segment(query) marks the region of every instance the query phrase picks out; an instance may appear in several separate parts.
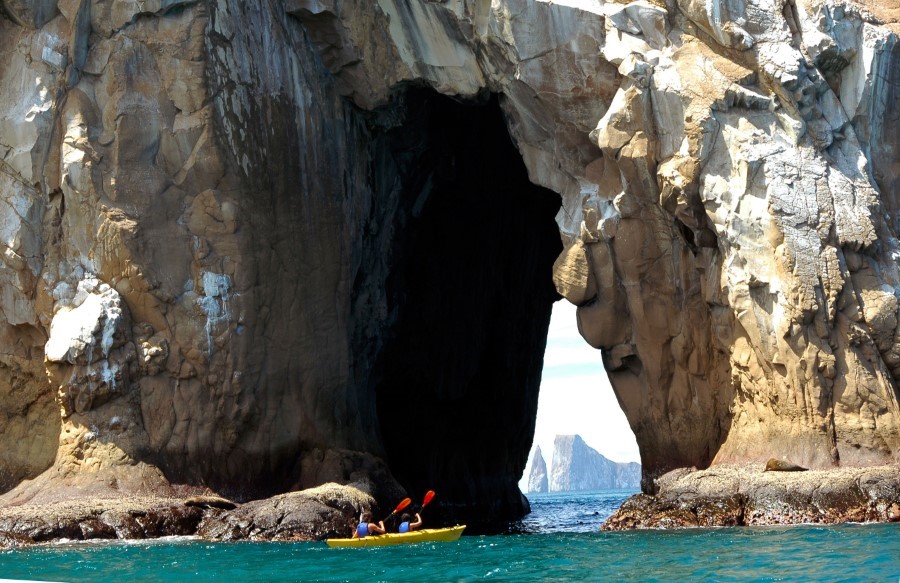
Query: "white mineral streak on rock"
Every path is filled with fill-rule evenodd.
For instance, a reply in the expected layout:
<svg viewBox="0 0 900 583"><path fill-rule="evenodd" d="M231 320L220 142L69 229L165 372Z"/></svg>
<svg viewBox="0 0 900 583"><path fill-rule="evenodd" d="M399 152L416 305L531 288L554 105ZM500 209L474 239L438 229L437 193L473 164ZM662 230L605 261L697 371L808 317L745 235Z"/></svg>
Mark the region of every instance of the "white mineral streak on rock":
<svg viewBox="0 0 900 583"><path fill-rule="evenodd" d="M55 314L50 327L50 336L45 347L45 358L51 362L66 362L70 364L89 364L108 357L114 341L114 336L122 318L121 298L115 290L93 278L79 281L74 297L60 301L60 308ZM63 288L56 288L62 292Z"/></svg>
<svg viewBox="0 0 900 583"><path fill-rule="evenodd" d="M230 295L231 285L230 279L227 275L208 272L203 272L202 277L203 295L196 299L196 303L203 311L206 316L206 320L204 328L206 333L207 347L208 353L213 351L213 335L220 332L223 324L227 325L232 318L228 303Z"/></svg>

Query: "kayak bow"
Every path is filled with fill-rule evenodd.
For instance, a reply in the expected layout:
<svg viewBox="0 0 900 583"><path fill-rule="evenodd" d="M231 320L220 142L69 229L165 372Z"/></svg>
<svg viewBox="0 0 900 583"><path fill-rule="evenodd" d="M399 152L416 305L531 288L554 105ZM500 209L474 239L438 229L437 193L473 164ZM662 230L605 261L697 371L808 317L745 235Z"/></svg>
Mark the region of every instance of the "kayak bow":
<svg viewBox="0 0 900 583"><path fill-rule="evenodd" d="M458 540L466 526L464 525L446 528L434 529L424 529L403 533L390 533L360 538L349 538L327 539L326 544L331 548L350 547L362 547L385 546L426 542L450 542Z"/></svg>

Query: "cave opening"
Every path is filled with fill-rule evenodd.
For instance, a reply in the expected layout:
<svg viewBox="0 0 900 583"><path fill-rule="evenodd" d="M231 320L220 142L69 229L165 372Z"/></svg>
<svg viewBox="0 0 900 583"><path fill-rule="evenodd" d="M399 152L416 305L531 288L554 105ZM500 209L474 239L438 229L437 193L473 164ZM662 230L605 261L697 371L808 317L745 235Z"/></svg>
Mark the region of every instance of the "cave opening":
<svg viewBox="0 0 900 583"><path fill-rule="evenodd" d="M595 491L621 491L611 497L634 494L640 487L640 455L635 434L613 389L599 350L588 344L579 331L578 308L567 301L561 300L553 305L544 359L533 447L519 484L539 516L547 500L535 497L549 493ZM599 528L605 515L588 523ZM583 526L567 525L578 530Z"/></svg>
<svg viewBox="0 0 900 583"><path fill-rule="evenodd" d="M529 508L516 483L526 463L533 435L541 371L552 304L559 298L552 281L552 264L563 248L555 219L560 206L559 194L531 183L524 163L509 134L498 94L485 94L473 100L456 100L424 88L410 87L395 95L389 107L373 116L371 141L376 209L391 227L390 269L385 284L387 332L372 371L378 419L390 470L414 498L431 489L438 491L440 503L429 509L429 520L487 525L522 516Z"/></svg>

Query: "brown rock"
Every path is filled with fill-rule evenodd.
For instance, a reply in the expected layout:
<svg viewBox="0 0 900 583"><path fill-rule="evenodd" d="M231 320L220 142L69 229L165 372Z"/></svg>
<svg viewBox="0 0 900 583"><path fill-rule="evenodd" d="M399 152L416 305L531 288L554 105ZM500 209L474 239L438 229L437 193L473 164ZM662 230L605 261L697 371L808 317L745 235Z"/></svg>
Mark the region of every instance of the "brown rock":
<svg viewBox="0 0 900 583"><path fill-rule="evenodd" d="M17 533L7 532L0 531L0 549L9 548L17 548L27 546L35 543L35 541L29 536Z"/></svg>
<svg viewBox="0 0 900 583"><path fill-rule="evenodd" d="M0 533L16 537L24 537L35 542L44 542L61 540L114 539L134 539L155 538L163 536L190 535L195 533L203 514L202 508L178 506L176 500L144 497L140 498L96 499L82 497L76 500L45 504L16 506L0 509Z"/></svg>
<svg viewBox="0 0 900 583"><path fill-rule="evenodd" d="M744 498L740 493L718 497L698 500L693 507L693 511L697 516L699 526L707 527L722 526L741 526L745 524L744 520L745 504Z"/></svg>
<svg viewBox="0 0 900 583"><path fill-rule="evenodd" d="M892 503L887 513L887 518L889 522L900 522L900 504L896 503Z"/></svg>
<svg viewBox="0 0 900 583"><path fill-rule="evenodd" d="M109 524L98 519L88 519L78 523L81 530L81 536L84 540L99 539L113 539L117 538L117 533L115 528Z"/></svg>
<svg viewBox="0 0 900 583"><path fill-rule="evenodd" d="M605 530L621 530L635 528L663 528L701 526L719 526L862 522L884 522L892 520L892 508L900 498L900 473L896 466L869 468L842 468L820 471L812 470L804 473L760 472L749 467L720 466L700 471L677 471L664 475L658 480L659 490L655 496L639 495L630 498L603 524Z"/></svg>
<svg viewBox="0 0 900 583"><path fill-rule="evenodd" d="M204 537L219 540L261 540L272 541L321 540L331 537L345 537L350 535L361 512L373 508L374 499L357 488L329 483L317 488L284 494L267 499L248 502L233 510L225 512L215 512L206 516L197 533Z"/></svg>

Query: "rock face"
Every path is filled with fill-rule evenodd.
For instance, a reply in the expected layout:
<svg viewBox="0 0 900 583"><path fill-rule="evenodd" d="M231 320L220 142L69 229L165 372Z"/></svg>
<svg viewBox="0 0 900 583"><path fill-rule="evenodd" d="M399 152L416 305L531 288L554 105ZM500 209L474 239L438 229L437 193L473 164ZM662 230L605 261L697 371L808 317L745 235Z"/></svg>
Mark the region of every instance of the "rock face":
<svg viewBox="0 0 900 583"><path fill-rule="evenodd" d="M810 1L781 6L761 1L723 7L719 3L677 2L670 11L648 2L620 4L598 2L400 3L384 0L370 13L353 2L297 3L297 11L346 95L363 108L384 102L399 83L419 80L445 93L469 96L486 87L501 92L511 131L533 180L562 194L563 210L557 219L565 246L553 270L559 292L579 307L579 328L587 341L601 350L615 390L637 436L647 480L671 467L788 457L807 467L880 463L898 459L900 420L897 392L897 224L890 210L896 197L896 155L874 156L897 102L896 13L876 7ZM594 149L582 141L587 129ZM587 59L598 48L603 59Z"/></svg>
<svg viewBox="0 0 900 583"><path fill-rule="evenodd" d="M531 470L528 478L527 491L535 493L545 493L549 491L549 487L547 466L541 451L540 446L536 446L531 461Z"/></svg>
<svg viewBox="0 0 900 583"><path fill-rule="evenodd" d="M350 487L342 487L330 483L315 488L275 496L268 499L253 501L227 512L216 511L208 512L197 530L199 536L216 540L246 540L263 541L318 540L349 537L358 522L361 512L372 509L375 500L363 492Z"/></svg>
<svg viewBox="0 0 900 583"><path fill-rule="evenodd" d="M603 529L610 530L758 525L863 522L900 522L900 474L897 466L834 469L826 471L767 473L761 465L716 467L705 470L675 470L658 479L659 492L654 496L639 494L626 501L604 524Z"/></svg>
<svg viewBox="0 0 900 583"><path fill-rule="evenodd" d="M618 463L610 460L586 444L579 435L556 435L554 442L554 450L549 487L550 491L568 491L610 489L634 489L640 487L641 475L640 463Z"/></svg>
<svg viewBox="0 0 900 583"><path fill-rule="evenodd" d="M546 326L555 294L551 269L561 247L555 221L560 195L533 185L507 131L496 95L465 104L424 91L406 90L374 111L362 111L340 97L339 84L324 67L301 21L280 2L252 5L238 2L58 2L48 12L37 2L4 2L0 26L0 190L2 243L0 319L0 484L8 504L48 502L76 492L94 497L147 491L164 496L172 483L203 484L238 500L370 476L372 494L386 497L399 491L394 475L412 492L438 488L449 512L468 508L490 519L521 515L528 507L516 486L533 426ZM485 427L485 435L461 435L459 427ZM513 411L497 424L495 413L501 405Z"/></svg>
<svg viewBox="0 0 900 583"><path fill-rule="evenodd" d="M315 540L349 536L361 512L377 509L374 498L356 487L362 484L341 486L331 482L318 487L251 502L237 507L225 499L209 496L195 496L185 500L164 497L142 496L67 500L39 506L34 505L16 506L0 509L0 547L20 546L63 539L76 540L157 538L163 536L199 536L211 540L252 540L256 541Z"/></svg>
<svg viewBox="0 0 900 583"><path fill-rule="evenodd" d="M203 517L201 508L184 506L179 500L146 496L126 499L95 499L88 502L71 500L37 507L33 505L0 509L0 538L15 539L21 545L54 541L59 539L80 540L157 538L161 536L185 536L194 535ZM6 546L15 546L7 542Z"/></svg>
<svg viewBox="0 0 900 583"><path fill-rule="evenodd" d="M900 459L900 321L898 317L900 200L900 59L898 13L891 5L823 0L724 2L560 0L376 0L175 1L1 0L0 19L0 491L9 490L0 504L55 499L54 491L95 495L167 490L172 483L205 485L238 500L377 474L374 492L441 490L445 517L514 518L528 509L516 485L531 444L547 322L557 292L577 306L580 334L598 349L640 446L646 491L669 469L786 457L807 468L882 464Z"/></svg>

